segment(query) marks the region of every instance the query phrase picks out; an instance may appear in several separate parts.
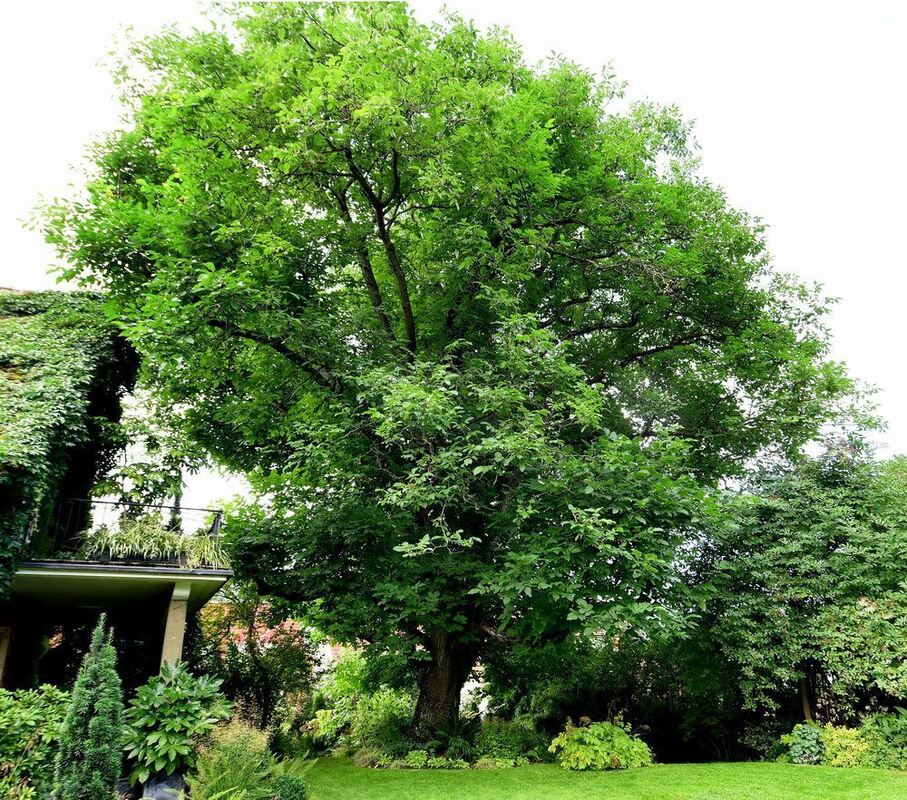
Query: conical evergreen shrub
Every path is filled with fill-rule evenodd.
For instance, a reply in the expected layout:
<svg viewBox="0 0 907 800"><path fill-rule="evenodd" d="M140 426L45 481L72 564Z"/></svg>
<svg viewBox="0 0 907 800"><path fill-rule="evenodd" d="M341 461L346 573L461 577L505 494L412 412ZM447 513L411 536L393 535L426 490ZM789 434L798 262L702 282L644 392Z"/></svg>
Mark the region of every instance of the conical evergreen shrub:
<svg viewBox="0 0 907 800"><path fill-rule="evenodd" d="M56 765L56 795L62 800L111 800L120 775L122 755L122 725L123 703L121 683L116 670L116 652L112 642L112 632L106 632L106 616L102 615L93 633L90 648L84 659L77 677L64 723Z"/></svg>

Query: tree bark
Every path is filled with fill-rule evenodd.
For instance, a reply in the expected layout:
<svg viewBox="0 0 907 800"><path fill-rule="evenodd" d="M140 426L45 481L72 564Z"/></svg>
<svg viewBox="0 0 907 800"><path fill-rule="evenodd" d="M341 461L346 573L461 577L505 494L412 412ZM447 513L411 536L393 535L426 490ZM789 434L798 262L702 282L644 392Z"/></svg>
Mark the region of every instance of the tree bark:
<svg viewBox="0 0 907 800"><path fill-rule="evenodd" d="M809 699L809 691L807 681L805 677L801 677L799 683L801 704L805 721L810 723L814 721L814 718L811 709Z"/></svg>
<svg viewBox="0 0 907 800"><path fill-rule="evenodd" d="M435 630L430 633L427 648L432 657L420 681L419 694L414 715L413 726L414 733L420 738L427 738L439 726L457 721L459 715L460 693L476 662L477 652L474 646L463 642L445 631Z"/></svg>

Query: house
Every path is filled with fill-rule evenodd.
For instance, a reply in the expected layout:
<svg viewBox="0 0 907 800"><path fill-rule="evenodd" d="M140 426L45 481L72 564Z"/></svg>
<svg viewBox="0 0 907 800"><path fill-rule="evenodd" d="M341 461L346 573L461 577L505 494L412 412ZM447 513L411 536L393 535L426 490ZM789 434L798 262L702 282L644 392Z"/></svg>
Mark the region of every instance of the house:
<svg viewBox="0 0 907 800"><path fill-rule="evenodd" d="M74 675L99 612L106 612L115 630L124 684L139 685L164 662L177 660L182 656L187 620L221 588L231 575L219 547L220 511L89 499L93 485L105 472L117 450L117 438L110 435L120 418L122 397L133 387L137 366L135 354L103 316L100 297L90 293L0 291L0 686L18 687L44 682L67 684Z"/></svg>

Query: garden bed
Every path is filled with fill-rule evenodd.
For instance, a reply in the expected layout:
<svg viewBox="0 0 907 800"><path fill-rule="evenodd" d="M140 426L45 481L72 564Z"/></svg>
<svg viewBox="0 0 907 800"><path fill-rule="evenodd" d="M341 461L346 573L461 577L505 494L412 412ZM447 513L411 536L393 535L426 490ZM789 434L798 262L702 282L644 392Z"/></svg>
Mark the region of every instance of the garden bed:
<svg viewBox="0 0 907 800"><path fill-rule="evenodd" d="M443 771L376 770L356 767L344 759L322 758L307 775L312 800L444 800L537 800L591 800L595 798L613 798L617 800L801 800L806 797L828 800L901 800L907 796L907 773L861 768L850 769L801 766L776 763L725 763L678 765L657 765L650 768L603 773L572 773L554 765L533 765L508 769Z"/></svg>

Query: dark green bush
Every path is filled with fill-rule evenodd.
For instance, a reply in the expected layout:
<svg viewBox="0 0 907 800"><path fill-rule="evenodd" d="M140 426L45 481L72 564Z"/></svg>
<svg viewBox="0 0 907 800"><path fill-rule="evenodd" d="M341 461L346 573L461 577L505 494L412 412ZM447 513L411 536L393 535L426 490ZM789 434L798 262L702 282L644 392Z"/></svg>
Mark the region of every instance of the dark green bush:
<svg viewBox="0 0 907 800"><path fill-rule="evenodd" d="M109 800L119 780L122 762L123 716L122 688L116 669L116 653L111 641L111 634L106 631L106 618L102 615L93 633L90 647L77 676L61 731L56 766L56 795L62 800Z"/></svg>
<svg viewBox="0 0 907 800"><path fill-rule="evenodd" d="M533 760L545 760L547 741L543 735L534 731L527 725L520 722L489 718L483 721L475 742L475 756L484 757L512 762L522 758Z"/></svg>
<svg viewBox="0 0 907 800"><path fill-rule="evenodd" d="M53 784L55 756L70 695L56 687L45 685L36 690L0 691L0 783L0 797L10 799L28 795L32 790L40 793L49 792Z"/></svg>
<svg viewBox="0 0 907 800"><path fill-rule="evenodd" d="M308 795L306 785L302 778L290 773L280 773L271 781L270 788L273 800L306 800Z"/></svg>
<svg viewBox="0 0 907 800"><path fill-rule="evenodd" d="M608 722L596 722L586 726L578 727L568 724L564 731L551 742L550 751L556 754L557 760L564 768L574 770L602 770L636 768L652 765L652 755L647 745L640 739L632 735L619 725Z"/></svg>
<svg viewBox="0 0 907 800"><path fill-rule="evenodd" d="M894 714L877 714L867 717L861 725L860 732L869 747L864 759L864 765L881 768L907 770L907 709L899 708Z"/></svg>

